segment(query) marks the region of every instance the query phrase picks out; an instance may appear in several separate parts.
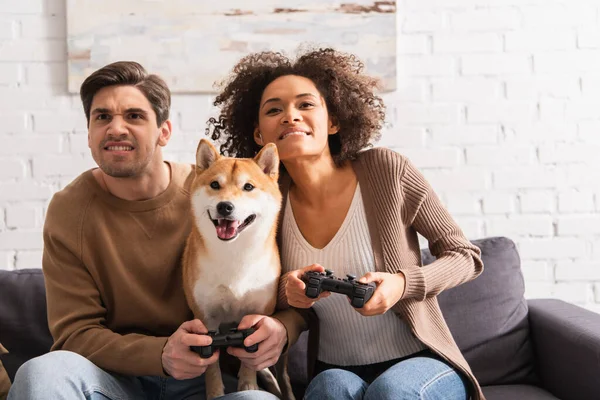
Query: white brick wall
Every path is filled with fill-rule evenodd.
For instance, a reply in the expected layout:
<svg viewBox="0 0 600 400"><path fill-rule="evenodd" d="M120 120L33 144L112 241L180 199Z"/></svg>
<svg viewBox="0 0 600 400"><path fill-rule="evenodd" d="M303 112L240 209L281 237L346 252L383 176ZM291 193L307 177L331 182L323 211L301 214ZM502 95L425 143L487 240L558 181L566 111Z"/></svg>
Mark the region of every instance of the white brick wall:
<svg viewBox="0 0 600 400"><path fill-rule="evenodd" d="M471 239L494 235L510 236L519 246L528 297L556 297L575 302L600 312L600 2L595 0L398 0L398 92L385 94L389 126L380 144L406 153L423 172ZM0 12L0 193L0 269L39 267L42 247L41 232L46 205L53 193L66 185L76 175L93 164L87 145L85 121L78 97L66 94L66 43L65 4L64 0L21 0L4 4ZM191 162L198 138L203 136L206 118L212 113L211 96L175 96L173 102L174 137L166 149L169 159Z"/></svg>
<svg viewBox="0 0 600 400"><path fill-rule="evenodd" d="M405 41L411 51L399 53L399 90L417 82L423 96L403 97L399 95L385 97L389 107L403 111L396 114L385 144L410 156L423 171L449 209L471 237L499 235L508 236L516 242L520 250L528 297L556 297L581 304L595 311L600 309L600 2L593 0L401 0L399 4L400 22L399 48ZM457 166L439 155L449 149L460 149ZM460 111L458 117L447 111L453 108ZM432 117L439 110L445 110L444 115Z"/></svg>

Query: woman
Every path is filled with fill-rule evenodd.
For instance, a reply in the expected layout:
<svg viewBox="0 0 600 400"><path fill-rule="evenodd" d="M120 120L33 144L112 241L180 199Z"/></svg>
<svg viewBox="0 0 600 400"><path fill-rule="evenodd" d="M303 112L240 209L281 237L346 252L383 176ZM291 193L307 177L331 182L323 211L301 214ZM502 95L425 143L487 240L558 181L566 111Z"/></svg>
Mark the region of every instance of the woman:
<svg viewBox="0 0 600 400"><path fill-rule="evenodd" d="M281 186L284 197L279 230L283 271L278 307L295 307L302 316L301 322L283 321L288 332L288 345L292 345L302 330L309 328L309 375L314 376L304 396L308 399L451 399L484 399L478 384L451 335L441 313L436 297L440 292L475 278L484 270L479 250L467 240L422 175L406 157L390 150L378 148L362 151L376 141L385 115L383 102L374 92L376 80L362 74L363 64L354 56L327 49L304 53L294 63L279 53L266 52L249 55L237 64L214 104L221 107L221 115L206 132L222 142L221 151L230 156L253 157L265 143L276 143L284 171ZM338 278L350 274L361 277L360 282L376 282L376 291L363 308L353 308L345 295L324 293L317 300L306 297L302 275L308 271L324 271L324 267L333 270ZM422 268L417 232L428 239L430 251L438 260Z"/></svg>

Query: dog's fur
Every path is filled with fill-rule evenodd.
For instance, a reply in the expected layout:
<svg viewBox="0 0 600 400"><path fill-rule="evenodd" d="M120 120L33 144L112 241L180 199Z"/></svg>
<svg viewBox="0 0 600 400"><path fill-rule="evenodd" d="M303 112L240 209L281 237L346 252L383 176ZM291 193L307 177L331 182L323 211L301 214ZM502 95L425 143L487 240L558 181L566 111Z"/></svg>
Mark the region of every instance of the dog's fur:
<svg viewBox="0 0 600 400"><path fill-rule="evenodd" d="M203 138L198 145L196 157L196 173L191 186L191 209L194 223L186 244L183 259L183 281L186 298L195 318L200 319L209 330L217 330L222 323L238 323L246 315L252 314L271 315L275 310L278 283L281 271L279 253L276 241L276 227L282 199L278 186L279 158L275 144L267 144L254 159L239 159L220 156L213 145ZM218 360L208 367L205 375L208 400L225 394ZM239 372L238 391L258 389L256 372L242 365ZM233 213L227 217L219 213L216 206L221 202L230 202L234 207ZM253 214L255 219L238 233L238 229ZM239 221L234 223L221 221L224 219ZM246 186L249 182L253 188Z"/></svg>

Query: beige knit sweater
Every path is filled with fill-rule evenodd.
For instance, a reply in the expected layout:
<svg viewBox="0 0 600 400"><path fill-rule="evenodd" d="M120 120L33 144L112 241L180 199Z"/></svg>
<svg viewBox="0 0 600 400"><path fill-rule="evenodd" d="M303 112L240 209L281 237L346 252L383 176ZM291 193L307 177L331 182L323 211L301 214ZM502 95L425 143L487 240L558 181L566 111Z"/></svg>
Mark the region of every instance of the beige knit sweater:
<svg viewBox="0 0 600 400"><path fill-rule="evenodd" d="M166 190L155 198L143 201L128 201L113 196L102 189L93 176L91 170L85 172L51 199L44 227L44 248L42 264L45 278L49 327L54 340L52 350L69 350L84 356L103 369L127 375L164 375L161 358L162 350L168 338L182 322L193 318L182 289L180 261L187 236L191 229L188 186L193 173L190 165L171 163L171 181Z"/></svg>
<svg viewBox="0 0 600 400"><path fill-rule="evenodd" d="M480 250L469 242L422 175L407 158L391 150L376 148L362 153L353 164L360 185L369 226L377 271L395 273L402 271L406 278L406 288L401 300L392 308L398 317L404 319L418 339L464 374L472 382L471 397L476 400L484 399L483 393L453 338L441 313L436 296L442 291L473 279L483 271L483 264L480 258ZM297 317L287 314L279 318L288 328L289 345L293 344L303 330L310 328L308 359L309 376L311 377L318 350L318 321L313 310L297 310ZM422 266L417 231L428 240L430 251L438 260L426 266ZM282 276L278 305L282 310L288 307L284 291L287 274ZM282 181L282 190L285 202L290 183L289 178Z"/></svg>

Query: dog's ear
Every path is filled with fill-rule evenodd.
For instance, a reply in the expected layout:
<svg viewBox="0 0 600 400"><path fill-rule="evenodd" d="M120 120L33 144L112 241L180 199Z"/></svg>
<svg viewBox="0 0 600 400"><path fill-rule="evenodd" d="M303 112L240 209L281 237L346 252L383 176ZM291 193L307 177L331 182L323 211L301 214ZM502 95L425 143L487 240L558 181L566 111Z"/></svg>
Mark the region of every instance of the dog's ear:
<svg viewBox="0 0 600 400"><path fill-rule="evenodd" d="M279 158L277 149L276 145L272 143L268 143L268 144L264 146L256 156L254 160L265 174L269 176L273 180L277 181L279 173Z"/></svg>
<svg viewBox="0 0 600 400"><path fill-rule="evenodd" d="M201 172L209 168L220 156L213 144L206 138L202 138L199 143L196 154L196 166Z"/></svg>

